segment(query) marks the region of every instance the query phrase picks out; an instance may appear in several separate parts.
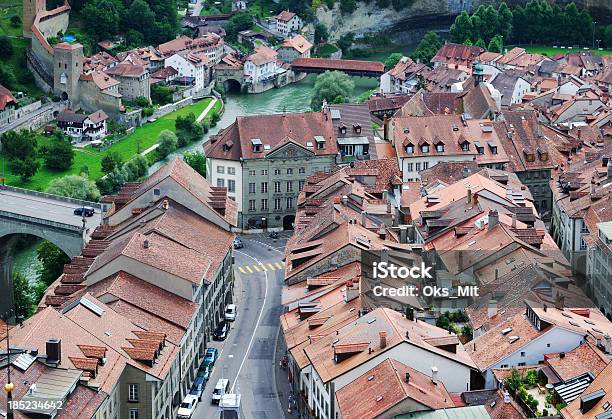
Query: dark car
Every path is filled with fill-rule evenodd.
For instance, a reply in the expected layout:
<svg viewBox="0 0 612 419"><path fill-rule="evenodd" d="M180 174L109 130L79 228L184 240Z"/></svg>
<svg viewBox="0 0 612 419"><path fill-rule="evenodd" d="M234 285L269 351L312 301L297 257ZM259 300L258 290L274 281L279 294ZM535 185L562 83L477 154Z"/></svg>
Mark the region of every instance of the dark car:
<svg viewBox="0 0 612 419"><path fill-rule="evenodd" d="M90 207L85 206L74 209L74 215L90 217L94 215L95 213L95 209L91 207Z"/></svg>
<svg viewBox="0 0 612 419"><path fill-rule="evenodd" d="M211 365L204 365L202 364L199 369L197 373L197 378L202 378L206 381L204 382L208 381L213 366Z"/></svg>
<svg viewBox="0 0 612 419"><path fill-rule="evenodd" d="M215 348L207 348L205 355L205 357L202 365L205 366L210 366L212 367L215 363L218 357L218 350Z"/></svg>
<svg viewBox="0 0 612 419"><path fill-rule="evenodd" d="M194 381L190 394L191 395L197 396L200 401L201 401L202 395L204 391L207 379L198 375Z"/></svg>
<svg viewBox="0 0 612 419"><path fill-rule="evenodd" d="M229 323L222 321L214 332L213 335L213 339L218 340L225 340L227 336L229 329Z"/></svg>

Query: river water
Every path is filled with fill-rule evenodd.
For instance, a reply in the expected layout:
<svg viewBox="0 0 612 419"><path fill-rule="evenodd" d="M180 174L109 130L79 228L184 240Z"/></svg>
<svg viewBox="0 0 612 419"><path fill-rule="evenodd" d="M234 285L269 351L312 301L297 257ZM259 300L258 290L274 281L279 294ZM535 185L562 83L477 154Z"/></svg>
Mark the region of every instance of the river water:
<svg viewBox="0 0 612 419"><path fill-rule="evenodd" d="M266 114L288 112L300 112L309 111L312 90L316 76L311 74L299 82L277 89L273 89L260 94L228 94L225 103L225 109L220 121L203 139L173 153L164 160L156 163L150 169L151 174L169 160L188 151L202 151L202 144L208 140L209 135L217 133L222 128L229 126L239 116ZM36 257L36 248L41 240L31 237L27 244L15 253L13 261L13 269L25 275L31 282L35 281L40 263ZM378 86L378 79L370 78L353 78L355 85L354 97L359 95Z"/></svg>

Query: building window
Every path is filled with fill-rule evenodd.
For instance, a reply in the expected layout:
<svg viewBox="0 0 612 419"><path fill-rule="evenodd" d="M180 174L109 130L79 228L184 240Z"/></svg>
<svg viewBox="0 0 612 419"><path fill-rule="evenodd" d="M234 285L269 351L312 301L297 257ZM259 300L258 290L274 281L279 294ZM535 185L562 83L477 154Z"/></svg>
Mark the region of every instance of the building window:
<svg viewBox="0 0 612 419"><path fill-rule="evenodd" d="M419 162L420 163L415 163L415 170L418 172L422 171L421 170L421 163Z"/></svg>
<svg viewBox="0 0 612 419"><path fill-rule="evenodd" d="M262 199L261 202L261 210L263 211L267 211L268 209L268 199Z"/></svg>
<svg viewBox="0 0 612 419"><path fill-rule="evenodd" d="M520 355L521 357L525 357L526 355L526 353L525 352L521 352Z"/></svg>
<svg viewBox="0 0 612 419"><path fill-rule="evenodd" d="M128 401L131 402L138 402L138 395L139 397L138 390L138 384L128 384Z"/></svg>
<svg viewBox="0 0 612 419"><path fill-rule="evenodd" d="M412 163L407 163L406 168L408 172L412 172L414 169L414 164Z"/></svg>
<svg viewBox="0 0 612 419"><path fill-rule="evenodd" d="M279 198L275 198L274 205L274 210L280 210L281 208L281 199Z"/></svg>
<svg viewBox="0 0 612 419"><path fill-rule="evenodd" d="M423 170L427 170L429 166L429 162L423 162Z"/></svg>
<svg viewBox="0 0 612 419"><path fill-rule="evenodd" d="M224 184L224 179L220 178L218 178L217 181L217 187L222 187L226 186Z"/></svg>
<svg viewBox="0 0 612 419"><path fill-rule="evenodd" d="M160 194L160 189L156 188L154 190L154 194L155 196L159 196Z"/></svg>
<svg viewBox="0 0 612 419"><path fill-rule="evenodd" d="M255 211L255 200L249 200L249 211Z"/></svg>
<svg viewBox="0 0 612 419"><path fill-rule="evenodd" d="M256 171L254 170L249 170L249 176L254 176L256 175Z"/></svg>
<svg viewBox="0 0 612 419"><path fill-rule="evenodd" d="M461 147L462 151L465 151L463 152L469 151L469 144L467 141L463 143L462 142Z"/></svg>
<svg viewBox="0 0 612 419"><path fill-rule="evenodd" d="M444 151L444 144L440 144L442 143L436 145L436 151L440 153L443 153Z"/></svg>
<svg viewBox="0 0 612 419"><path fill-rule="evenodd" d="M429 153L429 145L427 144L423 144L422 146L421 144L421 149L422 153Z"/></svg>
<svg viewBox="0 0 612 419"><path fill-rule="evenodd" d="M223 174L225 173L224 168L224 166L217 166L217 173Z"/></svg>
<svg viewBox="0 0 612 419"><path fill-rule="evenodd" d="M287 181L286 186L287 192L293 192L293 182L291 181Z"/></svg>
<svg viewBox="0 0 612 419"><path fill-rule="evenodd" d="M263 176L267 176L268 174L268 170L266 169L262 169L261 171L261 175Z"/></svg>
<svg viewBox="0 0 612 419"><path fill-rule="evenodd" d="M299 189L300 193L302 191L305 184L305 181L304 180L300 180L299 183Z"/></svg>
<svg viewBox="0 0 612 419"><path fill-rule="evenodd" d="M227 173L230 175L235 175L235 168L233 167L228 167L227 169Z"/></svg>
<svg viewBox="0 0 612 419"><path fill-rule="evenodd" d="M228 180L228 192L235 192L235 181L233 180Z"/></svg>
<svg viewBox="0 0 612 419"><path fill-rule="evenodd" d="M281 182L279 181L275 181L274 184L274 192L276 193L280 193L281 191Z"/></svg>
<svg viewBox="0 0 612 419"><path fill-rule="evenodd" d="M274 169L274 173L275 175L279 175L281 174L281 170L277 168L278 169Z"/></svg>
<svg viewBox="0 0 612 419"><path fill-rule="evenodd" d="M139 410L137 409L132 409L134 408L130 409L129 410L129 419L138 419L139 415L138 417Z"/></svg>
<svg viewBox="0 0 612 419"><path fill-rule="evenodd" d="M286 208L288 209L292 209L293 207L293 198L291 197L287 197L286 200Z"/></svg>
<svg viewBox="0 0 612 419"><path fill-rule="evenodd" d="M256 193L256 184L254 183L249 183L249 193L252 194Z"/></svg>
<svg viewBox="0 0 612 419"><path fill-rule="evenodd" d="M414 146L412 145L407 145L406 148L406 153L409 154L413 154L414 152Z"/></svg>
<svg viewBox="0 0 612 419"><path fill-rule="evenodd" d="M268 191L268 183L266 182L261 182L261 193L267 193Z"/></svg>
<svg viewBox="0 0 612 419"><path fill-rule="evenodd" d="M299 174L305 174L305 169L304 167L300 167L299 170Z"/></svg>
<svg viewBox="0 0 612 419"><path fill-rule="evenodd" d="M287 175L291 175L293 174L293 170L292 168L288 168L287 171Z"/></svg>

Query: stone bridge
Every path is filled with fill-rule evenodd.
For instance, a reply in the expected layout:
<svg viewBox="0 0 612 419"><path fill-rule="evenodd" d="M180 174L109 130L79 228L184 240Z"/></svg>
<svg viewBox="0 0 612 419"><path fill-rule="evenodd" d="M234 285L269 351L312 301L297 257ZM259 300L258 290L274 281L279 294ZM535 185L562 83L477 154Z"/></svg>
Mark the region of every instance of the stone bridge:
<svg viewBox="0 0 612 419"><path fill-rule="evenodd" d="M52 242L71 258L80 254L91 233L101 222L100 204L6 186L0 186L0 316L13 308L12 261L15 245L20 235L32 235ZM84 205L94 207L96 214L92 217L83 217L74 215L74 210Z"/></svg>

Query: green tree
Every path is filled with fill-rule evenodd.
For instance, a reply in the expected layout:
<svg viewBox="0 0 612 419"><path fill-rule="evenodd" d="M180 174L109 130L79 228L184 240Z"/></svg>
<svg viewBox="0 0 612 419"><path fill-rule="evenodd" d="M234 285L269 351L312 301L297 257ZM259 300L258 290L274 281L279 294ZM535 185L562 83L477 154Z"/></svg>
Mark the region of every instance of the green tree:
<svg viewBox="0 0 612 419"><path fill-rule="evenodd" d="M495 35L491 40L488 45L487 50L492 52L501 53L503 52L503 40L501 36L499 35Z"/></svg>
<svg viewBox="0 0 612 419"><path fill-rule="evenodd" d="M123 13L122 8L122 2L110 0L90 0L83 9L81 14L85 27L91 37L97 40L101 40L109 38L117 34L119 30L120 19Z"/></svg>
<svg viewBox="0 0 612 419"><path fill-rule="evenodd" d="M26 159L31 157L35 157L36 153L37 143L36 137L34 133L26 130L22 130L18 131L9 131L5 133L0 137L0 141L2 142L3 151L9 159Z"/></svg>
<svg viewBox="0 0 612 419"><path fill-rule="evenodd" d="M15 88L17 84L17 80L15 76L14 72L10 65L5 64L0 61L0 83L8 89L11 90Z"/></svg>
<svg viewBox="0 0 612 419"><path fill-rule="evenodd" d="M498 6L498 16L497 35L500 35L508 40L510 37L512 32L513 18L513 13L504 1Z"/></svg>
<svg viewBox="0 0 612 419"><path fill-rule="evenodd" d="M504 381L504 387L513 393L516 393L521 386L522 386L523 378L519 372L519 371L513 368L510 373L508 377Z"/></svg>
<svg viewBox="0 0 612 419"><path fill-rule="evenodd" d="M144 0L134 0L128 8L123 18L123 27L135 32L130 34L129 42L132 43L139 40L137 34L141 34L141 38L148 41L153 37L153 33L156 29L156 15L151 9L148 3Z"/></svg>
<svg viewBox="0 0 612 419"><path fill-rule="evenodd" d="M252 28L253 22L251 15L247 12L238 12L232 16L226 26L226 30L227 38L233 41L237 40L237 34L242 31Z"/></svg>
<svg viewBox="0 0 612 419"><path fill-rule="evenodd" d="M340 0L340 9L342 14L349 14L353 13L356 9L357 8L357 4L356 0Z"/></svg>
<svg viewBox="0 0 612 419"><path fill-rule="evenodd" d="M319 45L323 40L326 42L329 36L329 33L326 26L325 25L321 23L317 23L315 26L314 39L315 45Z"/></svg>
<svg viewBox="0 0 612 419"><path fill-rule="evenodd" d="M204 177L206 176L206 158L203 153L198 151L188 152L184 153L183 157L184 161L201 175Z"/></svg>
<svg viewBox="0 0 612 419"><path fill-rule="evenodd" d="M157 139L159 145L157 148L158 153L162 158L165 157L172 152L176 150L178 142L177 137L175 133L169 130L162 130Z"/></svg>
<svg viewBox="0 0 612 419"><path fill-rule="evenodd" d="M13 45L11 40L8 36L4 35L0 35L0 56L4 58L8 58L12 56L13 52Z"/></svg>
<svg viewBox="0 0 612 419"><path fill-rule="evenodd" d="M172 97L173 93L171 88L160 83L155 84L151 85L151 98L153 103L159 105L164 105L172 102Z"/></svg>
<svg viewBox="0 0 612 419"><path fill-rule="evenodd" d="M220 121L221 117L221 116L217 110L213 109L210 114L210 126L214 127Z"/></svg>
<svg viewBox="0 0 612 419"><path fill-rule="evenodd" d="M41 262L41 266L38 271L38 279L40 283L47 287L53 283L63 272L64 265L70 263L70 259L60 248L45 239L36 249L37 255L37 259Z"/></svg>
<svg viewBox="0 0 612 419"><path fill-rule="evenodd" d="M429 63L439 49L443 46L443 42L437 34L432 31L428 31L424 36L416 48L412 55L413 60L423 63Z"/></svg>
<svg viewBox="0 0 612 419"><path fill-rule="evenodd" d="M470 16L466 11L462 11L456 18L450 29L450 36L452 41L458 43L462 43L473 35L473 29L472 22Z"/></svg>
<svg viewBox="0 0 612 419"><path fill-rule="evenodd" d="M22 182L26 182L35 175L37 171L40 166L40 162L33 158L29 158L25 159L21 159L13 160L9 162L9 168L13 174L19 175Z"/></svg>
<svg viewBox="0 0 612 419"><path fill-rule="evenodd" d="M608 48L612 48L612 24L608 24L605 29L603 41L606 47Z"/></svg>
<svg viewBox="0 0 612 419"><path fill-rule="evenodd" d="M474 45L480 47L484 49L486 49L486 45L484 40L481 38L479 38L475 43Z"/></svg>
<svg viewBox="0 0 612 419"><path fill-rule="evenodd" d="M474 45L473 44L472 42L469 38L467 39L463 42L463 45L470 46Z"/></svg>
<svg viewBox="0 0 612 419"><path fill-rule="evenodd" d="M33 308L33 290L27 278L21 272L13 272L12 279L13 283L15 310L15 314L18 319L26 319L32 314Z"/></svg>
<svg viewBox="0 0 612 419"><path fill-rule="evenodd" d="M128 47L135 48L142 46L145 42L144 35L140 32L136 30L132 29L128 29L125 35L125 42ZM151 90L152 90L155 85L151 85Z"/></svg>
<svg viewBox="0 0 612 419"><path fill-rule="evenodd" d="M138 180L146 175L148 171L149 165L147 158L139 154L137 154L125 163L122 168L126 178L126 181L134 181Z"/></svg>
<svg viewBox="0 0 612 419"><path fill-rule="evenodd" d="M402 53L391 53L388 58L384 61L385 69L389 70L393 68L400 61L402 57Z"/></svg>
<svg viewBox="0 0 612 419"><path fill-rule="evenodd" d="M326 70L326 72L317 76L313 90L311 102L311 108L316 111L320 110L324 100L330 103L339 96L346 98L352 96L354 89L354 83L349 76L344 73L337 71L330 72Z"/></svg>
<svg viewBox="0 0 612 419"><path fill-rule="evenodd" d="M353 43L354 39L354 35L351 31L349 33L342 35L337 42L337 46L345 53L348 51Z"/></svg>
<svg viewBox="0 0 612 419"><path fill-rule="evenodd" d="M74 158L74 150L67 137L60 131L56 131L53 136L50 142L41 147L41 154L45 163L45 166L53 170L63 171L68 169L72 166Z"/></svg>
<svg viewBox="0 0 612 419"><path fill-rule="evenodd" d="M120 167L122 163L122 158L120 154L116 152L109 152L102 158L101 163L101 168L103 173L107 174L114 170L116 167Z"/></svg>
<svg viewBox="0 0 612 419"><path fill-rule="evenodd" d="M10 19L11 26L16 27L18 27L22 24L22 20L20 16L18 15L13 15Z"/></svg>
<svg viewBox="0 0 612 419"><path fill-rule="evenodd" d="M89 180L88 177L76 175L68 175L63 177L53 179L46 188L46 192L52 194L64 196L72 198L90 201L98 201L100 198L100 193L94 181Z"/></svg>

